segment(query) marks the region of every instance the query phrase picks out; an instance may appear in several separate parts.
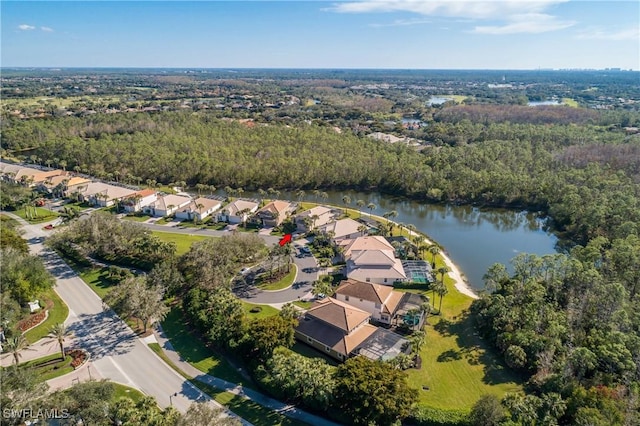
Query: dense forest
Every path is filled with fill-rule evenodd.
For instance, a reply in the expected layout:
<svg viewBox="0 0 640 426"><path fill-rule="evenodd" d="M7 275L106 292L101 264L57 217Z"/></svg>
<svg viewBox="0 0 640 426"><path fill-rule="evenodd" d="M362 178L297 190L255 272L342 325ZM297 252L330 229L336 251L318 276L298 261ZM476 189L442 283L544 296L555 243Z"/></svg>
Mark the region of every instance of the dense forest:
<svg viewBox="0 0 640 426"><path fill-rule="evenodd" d="M480 332L502 353L507 364L529 378L526 396L512 395L499 402L483 397L474 408L471 418L475 424L561 424L600 425L640 423L640 162L640 136L627 132L624 127L640 123L638 113L627 111L603 111L471 105L445 108L420 116L428 123L420 131L427 143L419 148L382 142L311 122L291 126L275 122L253 123L221 118L218 114L192 111L119 114L37 120L3 119L3 155L133 184L183 182L249 189L312 189L347 188L388 193L431 202L469 203L524 208L548 213L567 250L561 254L543 257L522 255L514 259L512 275L503 265L494 265L484 277L490 293L474 303L472 309ZM197 323L201 310L218 298L225 300L226 294L205 295L195 286L188 294L189 315Z"/></svg>

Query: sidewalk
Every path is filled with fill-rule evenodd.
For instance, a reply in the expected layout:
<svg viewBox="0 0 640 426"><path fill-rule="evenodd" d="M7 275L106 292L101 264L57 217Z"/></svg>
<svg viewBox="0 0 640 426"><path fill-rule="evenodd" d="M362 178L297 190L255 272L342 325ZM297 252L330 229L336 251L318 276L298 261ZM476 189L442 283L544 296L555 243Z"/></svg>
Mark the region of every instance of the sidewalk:
<svg viewBox="0 0 640 426"><path fill-rule="evenodd" d="M297 408L293 405L288 405L266 396L261 393L227 381L208 375L197 369L180 357L179 353L176 352L160 327L159 330L153 330L158 342L166 355L178 368L188 375L199 381L214 387L243 397L290 418L302 421L314 426L338 426L338 424L330 421Z"/></svg>

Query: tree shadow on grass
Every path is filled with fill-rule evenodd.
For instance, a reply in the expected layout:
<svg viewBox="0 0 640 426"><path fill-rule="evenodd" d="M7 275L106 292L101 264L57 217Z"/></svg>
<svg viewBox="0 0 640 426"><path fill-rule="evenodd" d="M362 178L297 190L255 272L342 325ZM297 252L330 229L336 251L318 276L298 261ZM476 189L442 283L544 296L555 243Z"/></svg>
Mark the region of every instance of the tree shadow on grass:
<svg viewBox="0 0 640 426"><path fill-rule="evenodd" d="M474 325L475 321L472 315L468 311L464 311L461 315L451 320L443 319L434 325L434 329L446 337L455 336L459 351L450 350L442 353L438 358L438 362L444 362L462 359L463 357L470 365L478 365L480 364L484 366L484 372L483 383L493 385L505 383L515 383L520 384L524 381L523 377L507 367L503 362L499 355L489 343L482 339L476 330Z"/></svg>

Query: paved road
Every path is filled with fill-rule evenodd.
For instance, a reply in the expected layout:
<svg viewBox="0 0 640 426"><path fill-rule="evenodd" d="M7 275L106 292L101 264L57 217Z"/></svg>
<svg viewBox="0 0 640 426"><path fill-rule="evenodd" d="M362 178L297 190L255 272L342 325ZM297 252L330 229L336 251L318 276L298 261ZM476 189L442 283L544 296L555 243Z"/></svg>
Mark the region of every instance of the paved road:
<svg viewBox="0 0 640 426"><path fill-rule="evenodd" d="M42 257L47 268L56 279L55 290L69 307L69 316L65 322L74 334L76 344L89 351L92 359L91 364L100 376L138 389L149 395L154 396L161 407L166 407L170 405L169 395L177 394L172 400L174 407L184 413L193 401L211 400L201 392L158 358L112 310L103 310L102 301L56 253L44 247L42 243L46 234L39 225L30 225L18 218L25 231L24 237L29 241L31 252Z"/></svg>
<svg viewBox="0 0 640 426"><path fill-rule="evenodd" d="M249 296L241 298L248 302L262 304L280 304L292 301L311 298L310 292L313 284L318 278L320 269L316 260L312 255L302 257L294 256L294 263L297 267L297 274L294 282L299 284L282 290L274 291L264 291L257 289ZM297 253L299 253L299 249L307 242L304 240L294 241L293 249Z"/></svg>

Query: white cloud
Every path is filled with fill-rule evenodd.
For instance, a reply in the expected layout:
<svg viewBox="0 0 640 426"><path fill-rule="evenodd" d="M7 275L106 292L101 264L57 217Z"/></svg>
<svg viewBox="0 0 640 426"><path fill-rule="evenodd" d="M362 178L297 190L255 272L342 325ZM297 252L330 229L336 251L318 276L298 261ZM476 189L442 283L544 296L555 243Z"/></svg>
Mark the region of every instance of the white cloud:
<svg viewBox="0 0 640 426"><path fill-rule="evenodd" d="M487 21L498 21L498 25L477 25L472 32L483 34L537 33L560 30L572 26L576 22L563 20L543 12L552 7L570 0L502 0L498 1L474 0L365 0L338 3L328 10L341 13L405 12L413 13L425 16L433 16L444 17L458 20Z"/></svg>
<svg viewBox="0 0 640 426"><path fill-rule="evenodd" d="M45 32L53 32L54 30L52 28L44 26L41 26L40 29Z"/></svg>
<svg viewBox="0 0 640 426"><path fill-rule="evenodd" d="M26 24L22 24L17 27L21 30L27 31L28 30L33 30L37 27Z"/></svg>
<svg viewBox="0 0 640 426"><path fill-rule="evenodd" d="M606 30L599 28L593 28L582 31L576 34L576 38L579 39L605 40L616 41L622 41L626 40L637 41L640 39L640 27L631 28L615 31Z"/></svg>
<svg viewBox="0 0 640 426"><path fill-rule="evenodd" d="M436 0L432 1L420 0L363 0L365 1L349 2L335 4L330 10L343 13L392 12L410 12L428 16L439 16L470 19L496 19L505 18L514 14L539 13L556 4L563 3L569 0L540 0L536 1L522 0L489 1L483 0Z"/></svg>
<svg viewBox="0 0 640 426"><path fill-rule="evenodd" d="M509 17L506 24L498 26L476 26L473 31L474 33L481 34L501 35L506 34L526 33L535 34L559 30L567 28L575 25L575 21L563 21L554 16L543 14L526 14L522 15L514 15Z"/></svg>
<svg viewBox="0 0 640 426"><path fill-rule="evenodd" d="M432 22L431 20L421 19L410 19L408 20L394 20L393 22L384 24L370 24L371 27L386 27L407 26L420 25L427 24Z"/></svg>

